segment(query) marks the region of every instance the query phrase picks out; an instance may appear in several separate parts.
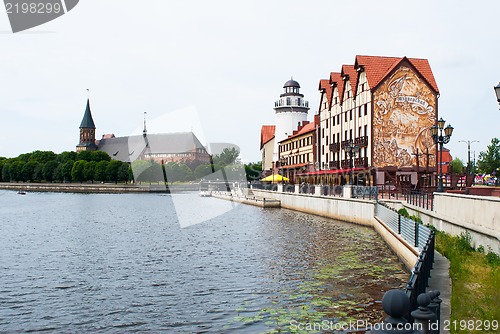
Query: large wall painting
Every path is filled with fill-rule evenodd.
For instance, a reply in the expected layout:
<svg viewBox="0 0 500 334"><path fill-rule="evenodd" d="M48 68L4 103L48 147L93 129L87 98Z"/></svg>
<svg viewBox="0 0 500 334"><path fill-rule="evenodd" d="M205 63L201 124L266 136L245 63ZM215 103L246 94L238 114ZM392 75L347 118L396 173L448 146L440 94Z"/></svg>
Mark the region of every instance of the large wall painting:
<svg viewBox="0 0 500 334"><path fill-rule="evenodd" d="M418 165L423 169L427 166L434 167L436 163L435 158L435 146L428 130L436 122L436 95L418 75L409 67L401 66L387 79L379 87L374 93L373 150L373 166L380 168L388 166L409 167L417 165L417 153L420 157Z"/></svg>

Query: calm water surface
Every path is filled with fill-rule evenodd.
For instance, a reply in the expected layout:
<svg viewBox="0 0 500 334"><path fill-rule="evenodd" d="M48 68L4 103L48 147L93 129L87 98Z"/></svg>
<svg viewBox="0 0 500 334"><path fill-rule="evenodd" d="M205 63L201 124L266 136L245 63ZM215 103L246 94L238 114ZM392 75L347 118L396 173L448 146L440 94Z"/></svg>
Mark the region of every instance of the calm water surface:
<svg viewBox="0 0 500 334"><path fill-rule="evenodd" d="M143 332L196 333L200 332L249 333L287 330L291 320L304 321L365 319L381 320L382 314L379 302L386 289L401 287L408 277L401 264L375 232L368 228L282 209L269 209L240 205L225 214L200 224L180 229L170 195L146 194L91 194L28 193L25 197L9 191L0 191L0 332L50 331L57 332ZM184 202L193 216L228 204L215 198L200 198L195 194L178 194L175 200Z"/></svg>

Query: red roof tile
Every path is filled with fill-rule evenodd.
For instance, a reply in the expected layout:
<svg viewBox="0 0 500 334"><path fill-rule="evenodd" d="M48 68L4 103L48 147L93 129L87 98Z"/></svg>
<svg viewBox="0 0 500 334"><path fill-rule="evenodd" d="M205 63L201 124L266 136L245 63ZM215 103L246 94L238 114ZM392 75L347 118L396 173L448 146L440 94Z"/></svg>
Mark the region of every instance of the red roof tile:
<svg viewBox="0 0 500 334"><path fill-rule="evenodd" d="M331 72L330 75L330 85L337 86L339 96L341 97L342 93L343 95L344 86L344 82L342 78L341 73L335 72Z"/></svg>
<svg viewBox="0 0 500 334"><path fill-rule="evenodd" d="M358 79L358 74L354 66L352 65L343 65L342 68L341 75L343 79L347 74L349 77L349 79L353 96L357 95L356 94L357 85ZM344 90L340 96L340 100L343 101ZM344 87L345 91L346 87Z"/></svg>
<svg viewBox="0 0 500 334"><path fill-rule="evenodd" d="M264 145L275 137L275 125L263 125L261 129L261 141L260 148L262 149Z"/></svg>
<svg viewBox="0 0 500 334"><path fill-rule="evenodd" d="M310 122L305 125L301 127L299 125L300 130L294 134L281 141L282 142L289 139L294 138L301 135L308 133L315 130L316 126L316 122ZM294 132L296 131L298 130L294 130ZM316 118L315 119L316 121Z"/></svg>
<svg viewBox="0 0 500 334"><path fill-rule="evenodd" d="M320 91L324 91L325 93L329 108L331 106L332 100L331 102L332 92L332 88L330 84L330 80L328 79L321 79L319 85L319 89Z"/></svg>
<svg viewBox="0 0 500 334"><path fill-rule="evenodd" d="M358 55L357 54L354 67L363 66L366 73L368 84L371 89L375 88L389 73L405 59L414 67L437 93L439 92L436 82L427 59L423 59L400 57L370 56Z"/></svg>

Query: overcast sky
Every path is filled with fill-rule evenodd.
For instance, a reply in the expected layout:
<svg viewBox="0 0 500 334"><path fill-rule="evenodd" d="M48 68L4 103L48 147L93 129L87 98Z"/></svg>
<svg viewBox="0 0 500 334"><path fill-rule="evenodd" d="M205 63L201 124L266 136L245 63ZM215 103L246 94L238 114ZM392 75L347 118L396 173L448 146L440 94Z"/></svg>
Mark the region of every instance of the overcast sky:
<svg viewBox="0 0 500 334"><path fill-rule="evenodd" d="M301 84L301 91L310 102L309 120L317 113L319 99L318 82L332 71L340 71L342 64L353 64L356 55L403 56L428 59L440 90L438 114L456 128L449 147L453 156L467 160L467 146L458 140L480 140L471 147L477 154L485 149L493 137L500 137L500 111L492 87L500 82L498 22L500 14L500 1L402 1L398 0L334 1L248 1L82 0L74 9L58 19L25 32L12 34L5 10L0 13L0 156L11 157L38 149L58 152L75 149L78 139L78 129L85 107L88 87L98 139L105 132L124 137L142 126L144 110L151 122L172 112L186 128L178 127L179 132L194 128L191 123L200 124L207 142L229 142L239 145L245 161L260 161L259 145L261 124L274 124L274 102L282 92L282 86L291 76Z"/></svg>

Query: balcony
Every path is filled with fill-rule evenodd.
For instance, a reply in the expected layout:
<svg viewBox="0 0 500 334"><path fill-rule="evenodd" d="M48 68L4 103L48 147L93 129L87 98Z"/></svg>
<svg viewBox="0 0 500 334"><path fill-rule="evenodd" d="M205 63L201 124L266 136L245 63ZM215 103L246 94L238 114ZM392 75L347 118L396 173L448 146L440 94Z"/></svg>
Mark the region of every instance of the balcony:
<svg viewBox="0 0 500 334"><path fill-rule="evenodd" d="M354 166L357 167L368 167L368 159L367 157L364 157L360 158L355 158L354 161Z"/></svg>
<svg viewBox="0 0 500 334"><path fill-rule="evenodd" d="M368 145L368 137L366 136L363 136L355 138L354 143L355 146L362 147L367 147Z"/></svg>
<svg viewBox="0 0 500 334"><path fill-rule="evenodd" d="M337 169L339 168L339 164L338 161L330 161L328 165L329 167L329 169Z"/></svg>
<svg viewBox="0 0 500 334"><path fill-rule="evenodd" d="M349 145L350 145L351 141L352 140L345 140L341 141L341 148L344 149Z"/></svg>
<svg viewBox="0 0 500 334"><path fill-rule="evenodd" d="M351 166L351 160L349 159L345 159L341 161L342 170L343 169L350 168Z"/></svg>
<svg viewBox="0 0 500 334"><path fill-rule="evenodd" d="M340 151L340 143L333 143L329 145L329 148L332 153L335 153Z"/></svg>

